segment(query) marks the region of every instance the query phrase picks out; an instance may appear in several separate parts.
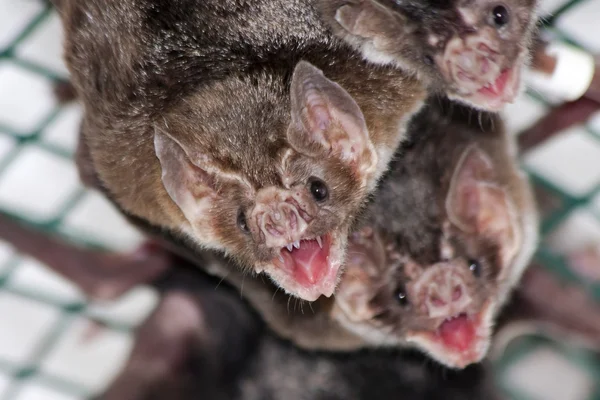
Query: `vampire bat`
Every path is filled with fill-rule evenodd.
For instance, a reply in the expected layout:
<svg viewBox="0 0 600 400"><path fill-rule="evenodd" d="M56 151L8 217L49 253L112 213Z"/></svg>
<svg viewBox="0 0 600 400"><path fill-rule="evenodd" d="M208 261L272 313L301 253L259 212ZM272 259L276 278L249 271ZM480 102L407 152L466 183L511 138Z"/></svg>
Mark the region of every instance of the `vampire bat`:
<svg viewBox="0 0 600 400"><path fill-rule="evenodd" d="M256 0L240 3L232 0L195 2L186 0L167 3L148 0L131 0L125 3L113 1L101 6L92 1L60 1L66 36L65 55L78 93L86 107L82 138L89 149L90 161L104 192L127 213L196 241L195 246L223 251L245 268L265 273L287 292L308 300L333 293L343 258L348 229L403 136L405 121L421 106L425 85L410 72L393 66L372 66L329 30L322 21L314 0L274 1Z"/></svg>
<svg viewBox="0 0 600 400"><path fill-rule="evenodd" d="M161 258L166 268L160 277L153 279L155 286L163 293L162 299L152 314L136 331L131 355L120 374L97 400L190 400L200 398L209 400L260 399L393 399L401 392L406 400L478 399L493 396L495 392L491 380L492 375L482 366L475 366L461 372L445 371L414 352L374 350L346 354L305 351L271 333L240 297L236 290L197 269L197 262L212 262L208 251L203 259L196 257L193 264L163 250ZM84 249L4 217L0 221L0 235L17 249L54 266L62 263L70 266L64 273L79 278L95 272L93 282L104 291L92 290L91 294L120 292L123 282L130 282L134 270L128 257ZM156 250L139 254L137 266L145 260L156 265ZM89 294L90 285L84 285L83 289Z"/></svg>
<svg viewBox="0 0 600 400"><path fill-rule="evenodd" d="M136 332L133 351L122 372L98 400L189 400L201 397L207 399L372 399L392 399L403 393L405 399L480 399L496 395L488 364L471 366L461 371L445 371L416 353L381 349L346 353L314 352L301 350L265 330L257 315L249 311L237 294L228 289L226 284L204 275L185 261L169 254L167 273L155 283L165 294L154 312ZM500 342L494 346L500 352L507 341L524 332L559 333L562 340L569 343L582 337L594 349L600 349L600 308L581 287L566 285L537 265L526 270L523 281L500 318ZM79 249L20 224L7 225L4 219L0 221L0 232L18 249L40 258L34 250L40 247L53 256L54 262L85 265ZM112 256L113 270L125 273L124 258ZM109 276L98 276L96 281L108 287L115 282ZM18 233L7 238L5 226L15 229ZM546 301L550 295L554 302Z"/></svg>
<svg viewBox="0 0 600 400"><path fill-rule="evenodd" d="M493 375L487 366L475 366L460 372L444 370L426 361L422 355L408 352L374 351L345 354L306 352L272 335L248 309L235 292L222 287L218 290L213 290L217 282L201 276L200 271L187 269L178 264L159 284L164 291L163 299L153 313L137 331L131 355L117 379L95 400L189 400L201 398L209 400L324 399L396 399L400 392L405 400L472 400L498 397L492 380Z"/></svg>
<svg viewBox="0 0 600 400"><path fill-rule="evenodd" d="M369 210L366 234L356 233L356 251L350 247L348 269L336 295L336 303L341 312L335 313L342 325L372 343L404 344L415 345L446 365L460 367L480 360L487 352L495 318L512 290L516 286L536 247L538 235L538 218L530 184L516 164L514 142L505 130L501 119L494 114L482 115L479 121L470 120L469 110L458 106L438 105L433 102L410 125L414 141L393 164L386 179ZM383 236L382 244L377 244L370 236L373 229Z"/></svg>
<svg viewBox="0 0 600 400"><path fill-rule="evenodd" d="M349 227L403 137L408 118L420 107L426 93L420 82L397 68L371 66L325 29L313 4L304 0L201 1L180 0L169 2L138 0L98 2L61 0L60 11L65 29L65 56L76 92L85 109L81 135L90 161L82 170L92 171L98 179L97 186L127 213L193 241L195 246L224 252L244 268L266 274L287 292L309 301L334 292L344 255Z"/></svg>
<svg viewBox="0 0 600 400"><path fill-rule="evenodd" d="M529 182L517 165L513 139L505 130L501 118L492 114L484 114L471 120L470 109L451 103L438 103L436 98L411 121L409 130L412 140L400 150L360 222L362 227L350 235L346 270L334 297L296 307L287 296L260 279L231 273L227 276L278 334L305 348L333 350L350 350L367 346L412 346L424 351L446 366L461 367L481 360L487 352L496 316L519 279L534 252L538 236L538 217ZM218 274L218 260L207 263L206 270Z"/></svg>
<svg viewBox="0 0 600 400"><path fill-rule="evenodd" d="M412 72L428 85L430 91L446 94L451 98L484 110L497 111L517 96L521 86L521 73L529 58L529 49L536 26L536 0L452 0L448 1L426 0L320 0L319 5L324 18L336 34L354 47L368 60L378 64L398 66Z"/></svg>
<svg viewBox="0 0 600 400"><path fill-rule="evenodd" d="M345 351L374 346L416 346L447 366L461 367L480 360L487 352L493 323L500 308L519 278L533 252L537 239L537 216L528 182L516 166L512 139L506 134L501 119L494 115L482 115L480 120L469 120L469 110L456 104L438 103L434 100L410 124L411 141L402 149L376 193L361 222L363 227L351 235L347 268L335 297L295 307L295 302L259 276L247 276L227 266L227 261L217 254L194 252L192 247L181 245L191 260L196 260L204 269L233 283L276 333L303 348Z"/></svg>
<svg viewBox="0 0 600 400"><path fill-rule="evenodd" d="M257 314L250 312L237 293L228 290L226 284L205 276L186 261L170 255L166 258L168 273L155 283L164 293L162 300L151 316L138 328L132 353L120 375L99 399L108 400L190 400L200 397L210 399L395 399L401 392L406 400L479 399L496 395L487 364L471 366L461 371L449 371L429 362L418 353L382 349L344 353L305 351L279 339L263 327ZM507 340L523 332L560 333L563 340L584 337L593 350L600 350L600 308L583 288L565 284L537 265L528 269L507 310L503 312L500 325L501 342L495 346L500 352ZM17 248L40 257L34 250L41 247L57 262L76 263L85 268L80 249L35 231L25 225L9 225L19 233L6 238ZM125 272L124 258L112 256L113 270ZM97 276L97 283L108 286L115 283L109 276ZM8 226L3 218L0 227ZM0 232L5 236L7 229L1 228ZM546 301L550 295L554 302Z"/></svg>
<svg viewBox="0 0 600 400"><path fill-rule="evenodd" d="M504 398L496 388L492 366L488 360L459 371L445 369L427 361L423 355L414 352L383 349L342 353L305 351L275 337L259 323L255 315L250 315L237 295L226 290L214 290L215 283L193 271L186 274L184 268L178 268L162 282L164 298L155 311L137 331L133 350L120 375L97 400L148 400L237 399L252 400L275 399L345 399L397 399L400 393L403 400L436 400L499 399ZM582 328L590 318L598 321L600 306L580 308L581 304L570 300L576 292L581 299L582 288L576 291L556 290L558 286L540 286L539 282L557 281L546 270L536 265L525 271L524 286L518 289L508 311L504 313L494 348L501 352L508 337L537 330L544 335L558 328L568 335L561 338L569 345L582 332L594 340L596 350L600 349L598 324L592 329ZM561 315L554 313L555 307L547 301L549 295L563 306Z"/></svg>

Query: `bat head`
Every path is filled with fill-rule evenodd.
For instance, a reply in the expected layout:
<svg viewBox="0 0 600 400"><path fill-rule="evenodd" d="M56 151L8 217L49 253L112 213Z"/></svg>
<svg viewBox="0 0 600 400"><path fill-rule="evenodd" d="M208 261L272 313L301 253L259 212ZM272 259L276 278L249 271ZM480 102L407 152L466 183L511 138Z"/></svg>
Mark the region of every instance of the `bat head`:
<svg viewBox="0 0 600 400"><path fill-rule="evenodd" d="M359 0L354 2L323 0L321 6L325 18L336 33L360 51L366 59L375 63L396 65L414 73L434 91L482 110L497 111L516 97L521 87L521 71L528 60L530 42L535 26L536 0L458 0L450 1L428 0L424 1L382 0Z"/></svg>
<svg viewBox="0 0 600 400"><path fill-rule="evenodd" d="M389 235L368 226L351 235L346 269L337 292L334 316L343 325L371 343L382 345L414 345L448 367L459 368L481 361L489 349L494 320L508 293L515 283L511 272L523 241L517 211L508 191L499 184L490 158L476 146L470 146L462 153L453 173L437 226L433 226L430 243L418 252L411 250L409 234Z"/></svg>
<svg viewBox="0 0 600 400"><path fill-rule="evenodd" d="M209 98L191 96L156 125L154 141L156 153L161 165L163 186L187 220L182 229L200 246L223 251L241 265L255 272L264 272L288 293L310 301L322 295L330 296L335 289L344 255L350 223L362 206L373 183L377 156L367 130L363 114L354 100L343 88L325 77L322 72L307 62L301 61L295 68L289 86L277 84L268 74L216 83Z"/></svg>

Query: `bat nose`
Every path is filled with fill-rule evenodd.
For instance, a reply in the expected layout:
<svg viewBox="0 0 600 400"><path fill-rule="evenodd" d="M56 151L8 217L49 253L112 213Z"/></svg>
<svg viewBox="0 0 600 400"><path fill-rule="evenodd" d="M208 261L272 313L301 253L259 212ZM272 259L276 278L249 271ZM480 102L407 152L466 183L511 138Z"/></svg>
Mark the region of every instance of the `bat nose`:
<svg viewBox="0 0 600 400"><path fill-rule="evenodd" d="M296 206L292 203L288 201L275 201L267 203L263 203L257 206L254 213L256 218L256 222L268 247L282 247L290 243L300 240L307 228L308 224L302 217Z"/></svg>
<svg viewBox="0 0 600 400"><path fill-rule="evenodd" d="M442 317L447 318L464 311L471 301L466 284L462 276L454 267L444 266L423 278L427 280L423 285L426 309L429 317L434 318Z"/></svg>

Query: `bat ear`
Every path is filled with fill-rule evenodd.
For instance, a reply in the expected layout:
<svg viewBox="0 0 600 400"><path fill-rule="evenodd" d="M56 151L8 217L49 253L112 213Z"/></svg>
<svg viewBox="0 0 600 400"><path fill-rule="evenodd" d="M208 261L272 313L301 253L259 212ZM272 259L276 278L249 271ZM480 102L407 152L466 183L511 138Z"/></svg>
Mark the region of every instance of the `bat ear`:
<svg viewBox="0 0 600 400"><path fill-rule="evenodd" d="M374 1L366 0L357 2L347 2L333 11L335 20L346 33L365 39L391 40L391 38L397 39L397 35L401 35L412 26L404 19L400 13L396 13L391 10L392 4L388 7L384 5L385 1Z"/></svg>
<svg viewBox="0 0 600 400"><path fill-rule="evenodd" d="M364 117L358 105L350 95L338 84L326 78L320 70L307 62L302 61L296 66L292 80L290 93L291 99L291 112L292 122L288 131L288 139L291 145L299 152L313 157L324 156L335 157L344 163L350 165L355 173L364 180L368 180L376 170L377 156L369 135Z"/></svg>
<svg viewBox="0 0 600 400"><path fill-rule="evenodd" d="M217 196L213 174L192 162L190 158L182 146L167 134L155 127L154 143L156 154L160 162L162 171L162 182L168 194L181 210L194 229L198 233L209 234L211 229L208 225L208 214ZM205 225L206 230L201 228Z"/></svg>
<svg viewBox="0 0 600 400"><path fill-rule="evenodd" d="M372 319L379 311L377 307L372 301L376 293L374 280L381 274L381 267L387 268L388 260L379 251L386 251L380 246L384 246L378 234L369 227L365 227L359 231L353 233L348 249L348 253L345 270L335 294L337 308L343 312L346 318L353 322L358 322ZM365 247L365 242L370 243Z"/></svg>
<svg viewBox="0 0 600 400"><path fill-rule="evenodd" d="M372 289L374 286L368 273L363 269L349 265L344 272L344 274L335 294L336 302L336 308L344 313L345 318L355 323L372 319L377 313L377 309L370 303L374 295Z"/></svg>
<svg viewBox="0 0 600 400"><path fill-rule="evenodd" d="M488 155L476 146L471 146L465 150L461 156L453 175L446 200L446 212L451 222L463 231L489 238L500 245L502 258L504 263L509 262L517 253L520 241L518 223L514 205L507 190L501 187L497 180L492 160Z"/></svg>

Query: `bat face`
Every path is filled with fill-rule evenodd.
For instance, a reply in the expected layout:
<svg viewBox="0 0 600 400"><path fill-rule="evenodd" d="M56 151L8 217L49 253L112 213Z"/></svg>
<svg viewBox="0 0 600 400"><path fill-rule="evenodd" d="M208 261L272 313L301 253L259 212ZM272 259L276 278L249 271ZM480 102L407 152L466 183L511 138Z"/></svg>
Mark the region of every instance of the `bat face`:
<svg viewBox="0 0 600 400"><path fill-rule="evenodd" d="M296 68L291 82L290 103L284 106L276 96L271 103L252 103L252 95L243 97L238 105L230 94L263 89L252 82L216 87L211 101L188 99L156 126L154 141L157 156L161 163L163 185L174 202L179 206L187 222L182 228L198 245L223 251L240 264L256 272L264 272L288 293L310 301L322 295L329 296L334 292L344 255L349 226L363 204L374 176L377 156L369 137L363 116L356 103L340 86L325 78L319 70L305 62L300 62ZM220 116L205 124L202 118L216 112ZM239 117L241 107L245 115L254 115L252 122Z"/></svg>
<svg viewBox="0 0 600 400"><path fill-rule="evenodd" d="M445 2L433 1L364 0L349 5L340 1L324 0L322 7L326 18L333 19L334 31L360 50L365 58L375 63L396 64L414 73L434 90L445 94L450 98L484 110L497 111L516 97L521 86L521 72L529 53L528 49L535 21L535 0L512 0L499 2L495 0L461 0Z"/></svg>
<svg viewBox="0 0 600 400"><path fill-rule="evenodd" d="M494 178L494 167L486 154L475 146L466 149L457 164L444 204L445 212L440 217L438 225L432 227L429 239L421 238L426 245L417 252L411 249L409 235L389 235L368 226L350 237L347 268L336 295L337 311L334 315L340 323L370 342L379 345L414 345L448 367L461 368L483 359L489 349L493 322L510 289L514 286L513 269L522 245L522 230L519 225L514 204L507 192Z"/></svg>

